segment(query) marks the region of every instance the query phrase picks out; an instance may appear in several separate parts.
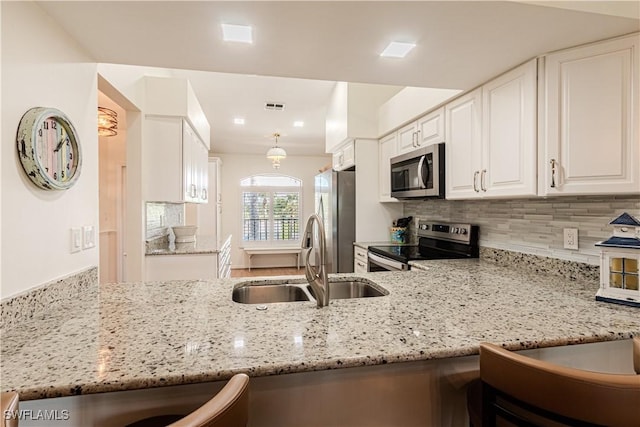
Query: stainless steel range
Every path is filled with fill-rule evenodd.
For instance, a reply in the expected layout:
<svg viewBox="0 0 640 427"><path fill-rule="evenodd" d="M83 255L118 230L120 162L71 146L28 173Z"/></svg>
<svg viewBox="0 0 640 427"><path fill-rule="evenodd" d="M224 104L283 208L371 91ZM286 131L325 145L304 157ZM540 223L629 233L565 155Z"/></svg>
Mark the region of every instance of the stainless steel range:
<svg viewBox="0 0 640 427"><path fill-rule="evenodd" d="M419 239L418 245L391 245L369 246L368 251L368 271L372 272L379 271L401 271L410 269L409 261L421 260L475 258L479 257L478 237L479 227L475 225L458 223L436 222L419 219L417 232Z"/></svg>

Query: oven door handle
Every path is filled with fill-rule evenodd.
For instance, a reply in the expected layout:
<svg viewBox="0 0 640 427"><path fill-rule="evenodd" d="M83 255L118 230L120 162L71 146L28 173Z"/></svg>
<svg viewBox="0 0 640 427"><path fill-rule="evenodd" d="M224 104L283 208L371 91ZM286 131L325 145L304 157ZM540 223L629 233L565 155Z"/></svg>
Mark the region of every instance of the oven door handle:
<svg viewBox="0 0 640 427"><path fill-rule="evenodd" d="M369 260L371 260L376 263L391 270L396 271L408 270L409 266L406 264L377 255L373 253L369 252L368 255Z"/></svg>

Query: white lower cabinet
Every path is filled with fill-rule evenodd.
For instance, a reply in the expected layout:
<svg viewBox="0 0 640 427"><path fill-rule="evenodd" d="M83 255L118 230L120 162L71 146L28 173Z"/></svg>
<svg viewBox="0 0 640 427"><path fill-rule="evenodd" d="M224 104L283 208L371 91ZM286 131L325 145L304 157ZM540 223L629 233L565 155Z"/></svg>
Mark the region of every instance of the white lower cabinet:
<svg viewBox="0 0 640 427"><path fill-rule="evenodd" d="M540 124L539 195L544 196L562 195L640 193L640 138L639 133L640 35L635 35L558 52L545 57L542 97L540 104Z"/></svg>
<svg viewBox="0 0 640 427"><path fill-rule="evenodd" d="M195 254L173 255L154 255L145 257L145 277L147 281L186 280L209 280L218 278L218 254L213 253L211 254Z"/></svg>
<svg viewBox="0 0 640 427"><path fill-rule="evenodd" d="M446 198L451 199L464 199L498 197L522 197L537 195L536 157L537 153L536 128L537 61L533 60L508 72L477 89L453 101L446 106Z"/></svg>
<svg viewBox="0 0 640 427"><path fill-rule="evenodd" d="M368 269L367 249L362 248L358 246L354 246L354 273L366 273Z"/></svg>

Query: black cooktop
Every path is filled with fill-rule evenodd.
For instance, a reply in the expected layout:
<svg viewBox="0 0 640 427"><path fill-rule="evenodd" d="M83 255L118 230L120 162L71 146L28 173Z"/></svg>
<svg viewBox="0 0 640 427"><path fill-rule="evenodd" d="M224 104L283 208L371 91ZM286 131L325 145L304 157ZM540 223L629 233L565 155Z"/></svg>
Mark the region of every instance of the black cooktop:
<svg viewBox="0 0 640 427"><path fill-rule="evenodd" d="M454 259L474 257L474 254L469 252L466 248L457 248L450 244L443 245L442 242L434 241L429 241L421 237L421 245L397 245L369 246L369 251L395 260L400 262L407 263L410 261L422 260L445 259Z"/></svg>

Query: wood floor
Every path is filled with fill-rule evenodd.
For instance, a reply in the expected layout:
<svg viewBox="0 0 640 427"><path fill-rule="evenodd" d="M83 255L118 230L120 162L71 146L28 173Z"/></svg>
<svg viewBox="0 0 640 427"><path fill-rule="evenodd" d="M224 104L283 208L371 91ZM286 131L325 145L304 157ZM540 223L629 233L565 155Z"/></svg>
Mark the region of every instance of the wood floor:
<svg viewBox="0 0 640 427"><path fill-rule="evenodd" d="M231 278L240 277L252 277L271 276L294 275L304 275L304 268L297 269L296 267L284 267L280 268L252 268L250 272L248 269L231 269Z"/></svg>

